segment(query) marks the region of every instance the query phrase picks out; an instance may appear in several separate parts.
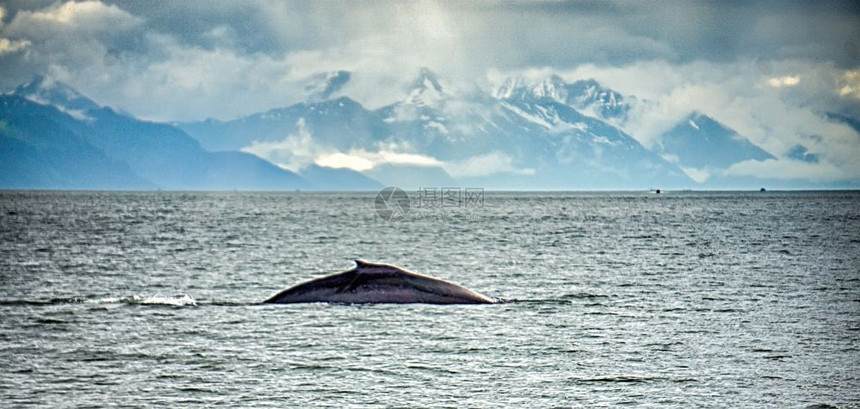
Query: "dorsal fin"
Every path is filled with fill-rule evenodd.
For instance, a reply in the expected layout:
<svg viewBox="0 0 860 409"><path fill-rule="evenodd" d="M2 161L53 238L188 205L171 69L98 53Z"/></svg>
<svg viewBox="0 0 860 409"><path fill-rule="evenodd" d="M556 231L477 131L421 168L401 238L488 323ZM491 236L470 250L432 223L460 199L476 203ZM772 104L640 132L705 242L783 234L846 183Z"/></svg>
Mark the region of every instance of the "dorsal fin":
<svg viewBox="0 0 860 409"><path fill-rule="evenodd" d="M352 270L362 273L387 274L404 272L401 268L392 265L381 263L371 262L363 259L355 259L356 267Z"/></svg>
<svg viewBox="0 0 860 409"><path fill-rule="evenodd" d="M375 264L362 259L355 259L356 266L357 268L368 267L369 267Z"/></svg>

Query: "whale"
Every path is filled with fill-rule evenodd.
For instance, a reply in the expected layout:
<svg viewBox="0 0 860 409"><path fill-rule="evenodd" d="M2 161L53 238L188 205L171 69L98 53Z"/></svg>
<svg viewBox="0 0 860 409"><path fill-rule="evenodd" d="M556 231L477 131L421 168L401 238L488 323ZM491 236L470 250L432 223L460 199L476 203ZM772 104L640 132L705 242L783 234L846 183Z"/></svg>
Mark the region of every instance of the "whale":
<svg viewBox="0 0 860 409"><path fill-rule="evenodd" d="M496 300L462 286L437 278L409 271L393 265L371 262L357 258L354 268L338 273L332 274L295 285L277 293L264 301L264 303L284 304L325 302L330 303L371 304L402 304L413 303L436 304L495 304Z"/></svg>

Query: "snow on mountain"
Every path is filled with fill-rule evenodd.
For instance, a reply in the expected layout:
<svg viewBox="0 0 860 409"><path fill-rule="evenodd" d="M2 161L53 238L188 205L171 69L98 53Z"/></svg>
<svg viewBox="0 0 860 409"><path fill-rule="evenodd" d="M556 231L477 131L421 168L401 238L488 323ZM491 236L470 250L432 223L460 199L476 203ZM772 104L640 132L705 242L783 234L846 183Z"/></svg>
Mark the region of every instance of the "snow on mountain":
<svg viewBox="0 0 860 409"><path fill-rule="evenodd" d="M31 82L18 86L11 94L20 96L40 104L53 106L70 115L78 119L85 120L90 118L86 116L85 111L100 108L96 103L66 84L52 80L43 76L36 76Z"/></svg>
<svg viewBox="0 0 860 409"><path fill-rule="evenodd" d="M592 116L618 124L623 124L626 120L629 113L632 107L639 102L635 97L626 97L612 89L606 88L593 79L579 80L565 87L568 93L566 103L587 115Z"/></svg>
<svg viewBox="0 0 860 409"><path fill-rule="evenodd" d="M142 121L95 103L68 86L42 78L16 88L14 95L59 108L85 137L83 141L106 154L109 159L127 163L135 175L147 183L168 188L200 187L201 172L219 177L218 183L266 188L289 182L297 186L344 190L359 186L375 186L375 180L406 185L472 184L490 188L547 189L637 189L655 186L684 188L732 182L722 177L733 164L746 161L764 161L774 156L707 115L695 112L680 121L647 149L623 129L632 111L647 107L646 102L604 87L592 78L568 83L555 74L535 81L516 76L505 80L489 92L453 87L429 68L420 69L402 100L371 111L347 96L335 97L352 78L348 71L337 71L315 75L308 86L308 101L228 121L207 120L173 126ZM790 159L814 162L818 157L799 145L788 153ZM265 178L280 178L281 182L266 184ZM304 180L286 168L306 174ZM280 169L255 156L280 164ZM246 180L227 177L244 174Z"/></svg>
<svg viewBox="0 0 860 409"><path fill-rule="evenodd" d="M563 186L596 186L600 184L631 187L643 184L642 178L662 178L669 183L683 184L689 181L678 168L645 149L633 138L601 120L583 115L565 103L568 93L564 81L557 75L532 84L517 78L510 78L494 90L492 95L476 93L461 95L447 95L421 107L420 116L395 115L406 103L396 103L380 110L392 128L392 137L403 139L419 150L449 163L455 161L469 163L486 156L503 158L496 174L485 174L480 179L481 183L500 187L514 178L522 180L522 187L551 189ZM451 176L467 178L467 170L458 173ZM589 173L588 179L578 177Z"/></svg>
<svg viewBox="0 0 860 409"><path fill-rule="evenodd" d="M502 100L511 100L532 101L546 99L566 103L568 94L565 82L558 75L552 75L544 80L533 82L529 82L521 77L514 77L508 78L491 92L495 98Z"/></svg>
<svg viewBox="0 0 860 409"><path fill-rule="evenodd" d="M439 76L424 66L420 71L418 78L412 83L411 90L405 101L406 104L414 105L419 107L434 106L447 97L448 95L446 91L447 87L439 77Z"/></svg>
<svg viewBox="0 0 860 409"><path fill-rule="evenodd" d="M603 86L593 79L578 80L572 83L567 83L557 75L551 75L545 79L536 81L528 81L522 78L508 78L499 86L494 89L493 93L496 98L507 100L515 100L530 101L548 99L571 106L578 111L584 114L612 124L619 127L625 122L630 111L640 101L632 96L624 96L618 92Z"/></svg>
<svg viewBox="0 0 860 409"><path fill-rule="evenodd" d="M199 141L207 149L212 151L227 150L240 150L256 143L280 142L290 135L299 133L300 123L312 135L315 141L326 144L333 149L346 150L352 148L363 147L385 137L388 131L386 124L375 114L347 96L316 102L304 102L281 108L275 108L268 111L229 121L206 120L206 121L178 124L181 128Z"/></svg>
<svg viewBox="0 0 860 409"><path fill-rule="evenodd" d="M210 121L182 125L185 130L199 139L204 146L239 149L261 142L277 142L297 133L297 124L301 124L317 146L316 151L339 152L348 158L351 151L399 153L406 157L430 157L437 165L399 163L396 167L382 166L361 170L379 180L404 182L402 175L426 183L436 180L451 184L451 178L502 188L513 179L521 188L540 189L616 187L621 188L644 188L657 185L683 186L692 182L678 167L646 149L634 139L619 129L599 119L582 114L568 104L570 86L557 76L533 83L511 78L495 90L493 95L476 91L464 93L455 92L436 74L426 68L421 69L404 99L373 111L368 111L348 98L298 104L227 122ZM474 163L480 163L480 172L473 172L468 168ZM387 176L379 172L391 172L399 177Z"/></svg>
<svg viewBox="0 0 860 409"><path fill-rule="evenodd" d="M522 130L521 134L528 135L528 144L530 151L520 151L516 153L531 155L538 173L548 175L557 181L568 178L584 188L598 188L609 184L625 188L636 188L644 185L681 186L689 181L676 166L644 148L640 143L619 129L598 119L584 115L566 104L556 100L557 95L544 94L543 99L506 101L503 106L507 109L509 121Z"/></svg>
<svg viewBox="0 0 860 409"><path fill-rule="evenodd" d="M679 122L674 128L663 134L659 144L654 147L655 151L674 162L679 164L686 173L699 183L703 183L714 177L719 178L724 171L736 163L750 160L761 161L776 158L734 131L708 116L698 112L694 112Z"/></svg>
<svg viewBox="0 0 860 409"><path fill-rule="evenodd" d="M731 129L708 116L692 111L689 116L682 119L673 127L658 138L658 142L650 148L652 152L681 167L684 172L699 184L718 179L732 164L751 160L762 161L774 157ZM579 80L569 84L556 76L551 76L543 80L528 82L521 79L507 79L494 93L501 98L510 101L526 101L553 100L570 107L584 115L622 129L628 128L630 117L633 110L642 110L648 108L650 103L632 96L627 96L603 86L593 79ZM556 127L557 119L530 115L525 117L535 123Z"/></svg>
<svg viewBox="0 0 860 409"><path fill-rule="evenodd" d="M426 68L422 68L408 90L406 98L376 110L375 114L386 123L390 131L389 141L394 142L402 146L409 146L413 151L428 153L432 155L446 157L453 153L450 148L454 145L466 142L460 125L468 123L472 124L482 119L474 117L472 110L474 104L453 93L447 83L440 79L438 75Z"/></svg>
<svg viewBox="0 0 860 409"><path fill-rule="evenodd" d="M662 136L661 141L655 148L659 153L672 155L678 158L677 162L686 167L727 169L732 164L747 160L760 160L773 159L774 156L765 151L737 133L709 116L698 112L694 112L680 122L673 128Z"/></svg>

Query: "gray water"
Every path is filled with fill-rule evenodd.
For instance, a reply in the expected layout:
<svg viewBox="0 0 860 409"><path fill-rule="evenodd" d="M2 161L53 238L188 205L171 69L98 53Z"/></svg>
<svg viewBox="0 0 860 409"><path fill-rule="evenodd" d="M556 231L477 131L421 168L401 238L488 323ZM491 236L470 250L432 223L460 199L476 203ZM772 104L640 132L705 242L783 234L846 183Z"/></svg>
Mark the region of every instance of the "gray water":
<svg viewBox="0 0 860 409"><path fill-rule="evenodd" d="M812 405L860 408L860 192L676 193L486 193L483 207L431 216L384 222L374 211L374 194L250 193L160 193L3 192L0 203L0 406L316 407L419 406L478 407L806 407ZM352 267L358 257L397 265L456 282L507 302L476 306L394 305L260 305L259 301L296 282Z"/></svg>

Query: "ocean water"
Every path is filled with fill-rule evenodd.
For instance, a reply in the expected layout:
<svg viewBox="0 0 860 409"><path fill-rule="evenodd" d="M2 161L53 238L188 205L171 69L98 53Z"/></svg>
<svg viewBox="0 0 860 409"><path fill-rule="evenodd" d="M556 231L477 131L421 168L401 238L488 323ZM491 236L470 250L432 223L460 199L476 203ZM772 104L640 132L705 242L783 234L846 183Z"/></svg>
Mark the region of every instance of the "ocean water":
<svg viewBox="0 0 860 409"><path fill-rule="evenodd" d="M0 197L0 407L366 407L370 406L429 407L860 407L860 192L843 192L485 193L482 204L435 210L414 206L401 220L385 220L377 215L373 193L1 192ZM415 305L261 305L260 301L291 284L352 267L353 258L391 263L450 280L506 302L493 305L455 306Z"/></svg>

